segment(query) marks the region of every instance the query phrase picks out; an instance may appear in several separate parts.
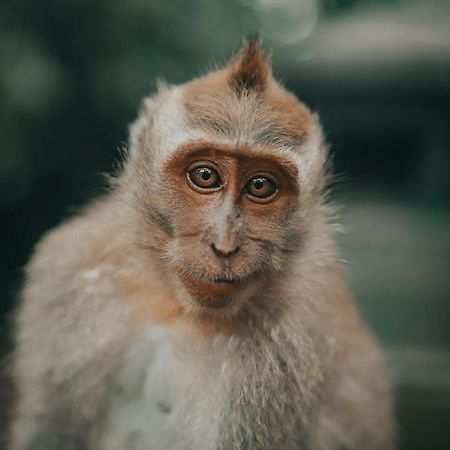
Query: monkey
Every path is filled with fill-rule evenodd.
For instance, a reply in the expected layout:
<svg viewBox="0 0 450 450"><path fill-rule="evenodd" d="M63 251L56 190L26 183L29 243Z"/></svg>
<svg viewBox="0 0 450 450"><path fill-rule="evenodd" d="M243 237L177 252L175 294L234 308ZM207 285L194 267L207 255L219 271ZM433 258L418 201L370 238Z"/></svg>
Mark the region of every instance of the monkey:
<svg viewBox="0 0 450 450"><path fill-rule="evenodd" d="M325 199L329 177L328 150L318 117L274 78L269 57L258 39L250 39L225 65L181 85L160 85L154 95L144 99L138 117L132 125L127 153L108 191L41 239L26 269L25 280L15 321L15 347L12 371L17 388L17 405L9 445L11 450L338 450L386 450L396 446L392 396L382 350L355 306L346 284L335 243L332 208Z"/></svg>

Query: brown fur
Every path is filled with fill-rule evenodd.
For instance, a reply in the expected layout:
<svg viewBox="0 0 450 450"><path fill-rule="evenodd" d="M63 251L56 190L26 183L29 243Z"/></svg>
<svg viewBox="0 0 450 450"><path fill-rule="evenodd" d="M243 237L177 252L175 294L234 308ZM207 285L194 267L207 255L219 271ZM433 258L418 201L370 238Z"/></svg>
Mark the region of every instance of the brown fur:
<svg viewBox="0 0 450 450"><path fill-rule="evenodd" d="M327 150L316 117L273 79L266 55L257 42L248 42L239 56L223 69L178 87L162 87L156 96L145 100L140 116L132 128L129 155L110 192L41 240L26 270L26 280L17 317L17 343L13 369L19 397L10 450L225 450L234 449L257 450L386 450L392 448L393 431L391 403L382 354L353 304L344 282L333 241L333 230L323 196ZM219 173L223 184L209 192L196 188L188 178L188 168L199 162L209 164ZM267 173L279 186L275 195L262 202L254 201L245 189L248 179ZM217 253L218 247L234 251Z"/></svg>
<svg viewBox="0 0 450 450"><path fill-rule="evenodd" d="M140 322L158 324L167 324L177 318L182 314L182 310L178 302L172 298L171 292L166 290L160 281L143 279L137 275L129 274L123 281L122 289L126 300L130 304L130 308L136 320Z"/></svg>
<svg viewBox="0 0 450 450"><path fill-rule="evenodd" d="M257 40L253 40L245 41L240 55L230 66L230 72L228 80L232 88L236 91L238 95L245 95L246 91L263 91L270 74L270 69L267 56Z"/></svg>
<svg viewBox="0 0 450 450"><path fill-rule="evenodd" d="M186 87L185 104L190 112L193 125L208 129L212 133L223 134L227 136L233 136L237 130L242 131L242 124L248 121L248 128L252 130L254 138L254 143L264 145L278 143L293 144L306 137L313 123L313 119L309 110L292 95L280 87L273 78L268 65L267 57L257 41L246 44L240 56L224 69L192 82ZM256 104L258 114L249 117L249 109L253 112Z"/></svg>

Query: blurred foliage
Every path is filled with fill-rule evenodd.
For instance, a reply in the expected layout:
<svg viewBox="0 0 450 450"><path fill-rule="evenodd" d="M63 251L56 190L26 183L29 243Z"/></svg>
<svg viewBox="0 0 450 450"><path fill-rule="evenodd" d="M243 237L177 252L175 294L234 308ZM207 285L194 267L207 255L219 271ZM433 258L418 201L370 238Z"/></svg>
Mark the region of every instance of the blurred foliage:
<svg viewBox="0 0 450 450"><path fill-rule="evenodd" d="M134 118L141 98L153 90L155 78L163 78L171 82L179 82L210 69L213 63L220 63L238 47L243 35L265 30L269 40L273 26L282 27L289 14L274 1L227 0L212 2L208 0L170 1L131 0L125 3L117 0L77 1L44 0L40 2L17 0L3 0L0 5L0 131L1 135L0 172L1 183L0 202L2 221L5 225L5 257L0 262L2 271L8 280L16 275L16 269L25 259L38 235L64 215L63 209L68 205L78 204L98 190L100 183L97 173L109 169L120 144L127 140L127 124ZM351 2L325 2L322 8L316 1L300 1L297 16L303 13L311 22L321 9L327 16L349 7ZM291 12L296 2L283 0L280 6L289 6ZM310 31L311 25L305 22L302 26ZM11 241L11 233L19 238ZM277 17L275 25L270 21Z"/></svg>
<svg viewBox="0 0 450 450"><path fill-rule="evenodd" d="M450 318L448 265L450 260L448 224L450 197L448 170L450 163L450 67L449 2L445 0L215 0L149 0L43 1L3 0L0 4L0 215L2 231L2 257L0 261L1 309L5 314L13 307L20 282L21 270L40 235L104 188L100 173L111 170L120 146L126 145L128 124L133 120L142 97L151 94L159 77L174 84L202 74L226 60L239 46L244 35L259 33L273 54L276 75L320 114L330 142L338 181L334 186L336 199L349 205L341 219L350 231L341 239L354 291L364 313L384 343L445 348L450 344ZM448 448L448 434L432 435L449 417L450 401L423 403L422 397L448 399L449 386L441 384L436 395L428 396L433 377L426 374L411 387L400 389L402 425L407 428L407 448L428 449ZM401 365L403 372L416 372L418 361L429 361L414 355ZM7 348L8 325L5 318L0 334ZM433 361L435 371L439 364L441 352Z"/></svg>

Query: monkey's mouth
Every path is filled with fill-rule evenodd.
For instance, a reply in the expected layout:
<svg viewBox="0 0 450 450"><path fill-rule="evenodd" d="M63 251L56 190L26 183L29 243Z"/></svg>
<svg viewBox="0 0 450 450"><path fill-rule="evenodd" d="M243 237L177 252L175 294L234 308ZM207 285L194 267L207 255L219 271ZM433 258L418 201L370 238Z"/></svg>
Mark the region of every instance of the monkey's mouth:
<svg viewBox="0 0 450 450"><path fill-rule="evenodd" d="M181 279L184 286L193 299L200 307L200 313L209 310L227 310L227 314L231 314L239 309L239 305L242 303L240 293L244 293L251 282L257 277L256 273L246 274L238 274L224 273L214 274L203 272L199 272L186 274L181 274Z"/></svg>
<svg viewBox="0 0 450 450"><path fill-rule="evenodd" d="M257 279L261 276L261 271L255 271L248 274L241 275L243 274L224 273L220 274L211 274L204 272L191 272L189 275L183 274L182 277L198 283L214 286L229 286L238 287L243 284L250 282Z"/></svg>
<svg viewBox="0 0 450 450"><path fill-rule="evenodd" d="M230 273L225 273L221 274L213 275L206 273L199 273L196 277L200 282L211 285L222 286L230 286L238 287L238 286L249 282L257 278L258 274L256 273L247 274L243 275L239 275Z"/></svg>
<svg viewBox="0 0 450 450"><path fill-rule="evenodd" d="M183 279L191 282L203 284L216 285L237 285L242 283L246 281L250 277L234 274L229 272L225 272L213 274L203 271L198 270L198 271L190 269L187 273L180 271L179 275Z"/></svg>
<svg viewBox="0 0 450 450"><path fill-rule="evenodd" d="M228 284L232 285L241 283L244 281L240 278L236 277L222 276L218 276L220 277L214 277L208 278L207 276L205 281L206 281L213 284L219 284L223 283L224 284Z"/></svg>
<svg viewBox="0 0 450 450"><path fill-rule="evenodd" d="M183 283L196 298L203 298L207 299L218 298L224 298L234 294L242 288L246 279L228 274L214 275L206 273L191 273L189 274L184 274L181 276ZM207 303L212 304L209 300Z"/></svg>

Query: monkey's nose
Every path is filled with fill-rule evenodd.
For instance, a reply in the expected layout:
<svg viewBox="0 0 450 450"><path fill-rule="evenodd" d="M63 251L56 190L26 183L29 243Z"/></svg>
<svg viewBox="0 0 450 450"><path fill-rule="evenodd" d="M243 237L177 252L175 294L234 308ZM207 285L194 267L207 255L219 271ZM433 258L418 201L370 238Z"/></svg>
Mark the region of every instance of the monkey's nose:
<svg viewBox="0 0 450 450"><path fill-rule="evenodd" d="M210 245L213 251L216 255L217 256L221 258L229 258L236 254L239 251L240 247L236 245L231 247L225 246L216 246L214 243Z"/></svg>

